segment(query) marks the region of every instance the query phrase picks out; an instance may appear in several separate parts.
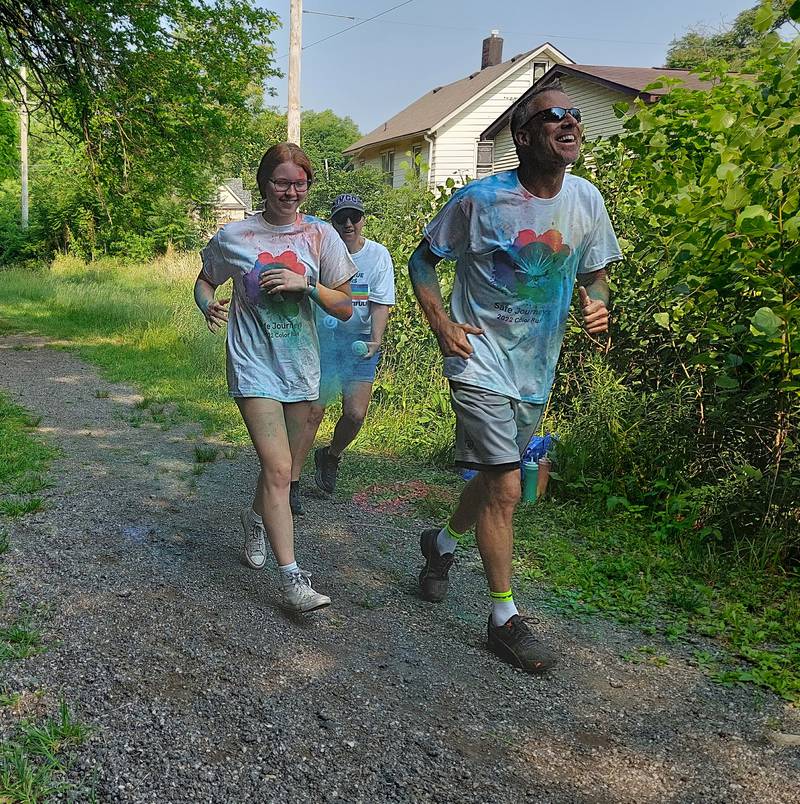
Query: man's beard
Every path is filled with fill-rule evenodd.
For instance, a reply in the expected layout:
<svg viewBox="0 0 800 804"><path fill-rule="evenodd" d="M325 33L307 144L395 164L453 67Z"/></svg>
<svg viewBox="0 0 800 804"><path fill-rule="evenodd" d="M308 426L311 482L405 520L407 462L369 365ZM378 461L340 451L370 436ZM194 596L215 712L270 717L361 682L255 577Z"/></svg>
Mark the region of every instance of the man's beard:
<svg viewBox="0 0 800 804"><path fill-rule="evenodd" d="M529 166L539 172L556 172L564 169L579 158L579 152L575 160L566 159L562 156L552 147L548 137L542 127L535 131L530 145L524 147ZM573 134L577 142L581 143L581 132L577 129L571 132L563 132Z"/></svg>

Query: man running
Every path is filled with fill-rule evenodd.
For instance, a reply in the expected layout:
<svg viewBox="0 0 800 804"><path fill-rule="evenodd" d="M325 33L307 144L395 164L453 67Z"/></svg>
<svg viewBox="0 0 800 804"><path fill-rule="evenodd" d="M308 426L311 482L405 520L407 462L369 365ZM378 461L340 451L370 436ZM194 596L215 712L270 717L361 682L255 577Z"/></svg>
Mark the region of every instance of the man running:
<svg viewBox="0 0 800 804"><path fill-rule="evenodd" d="M457 508L444 528L422 532L419 545L426 562L419 575L419 595L430 602L444 599L458 539L473 526L488 582L491 607L487 628L489 648L503 660L528 672L544 672L556 662L553 653L539 642L518 613L511 590L513 515L521 494L519 460L540 419L552 385L576 278L585 330L592 335L607 331L609 291L605 266L622 257L602 197L592 184L565 171L580 156L581 114L556 81L529 93L512 112L511 127L520 167L476 181L459 190L425 229L425 236L410 259L409 270L415 293L442 351L456 419L456 464L479 471L463 490ZM450 316L445 312L435 267L443 258L457 261Z"/></svg>
<svg viewBox="0 0 800 804"><path fill-rule="evenodd" d="M302 504L299 492L299 479L303 463L313 442L328 404L342 393L342 414L336 424L331 442L315 451L315 484L326 494L334 494L341 455L357 436L365 419L380 356L380 349L391 308L395 304L394 268L390 254L384 246L363 236L365 208L360 197L350 194L341 194L334 200L331 211L331 223L344 242L358 271L351 281L353 315L349 321L343 322L329 316L317 318L321 349L321 378L319 399L311 405L304 434L293 461L291 503L294 514L302 513Z"/></svg>

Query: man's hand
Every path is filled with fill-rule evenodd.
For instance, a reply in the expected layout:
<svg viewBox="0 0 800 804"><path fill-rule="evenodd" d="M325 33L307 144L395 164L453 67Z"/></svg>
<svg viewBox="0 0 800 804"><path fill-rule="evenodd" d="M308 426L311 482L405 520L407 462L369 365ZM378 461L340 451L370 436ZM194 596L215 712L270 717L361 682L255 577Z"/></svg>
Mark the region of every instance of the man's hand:
<svg viewBox="0 0 800 804"><path fill-rule="evenodd" d="M228 320L228 306L230 298L212 299L204 310L204 314L208 328L212 333L217 331L224 327Z"/></svg>
<svg viewBox="0 0 800 804"><path fill-rule="evenodd" d="M579 287L579 293L581 309L584 320L584 328L588 334L594 335L608 331L609 314L605 303L601 300L595 300L591 299L585 287Z"/></svg>
<svg viewBox="0 0 800 804"><path fill-rule="evenodd" d="M365 343L368 350L362 359L368 359L373 357L379 350L382 343L374 341L370 341Z"/></svg>
<svg viewBox="0 0 800 804"><path fill-rule="evenodd" d="M467 337L468 334L483 334L484 330L469 324L458 324L447 318L446 321L434 330L442 354L446 357L460 357L467 360L474 350Z"/></svg>

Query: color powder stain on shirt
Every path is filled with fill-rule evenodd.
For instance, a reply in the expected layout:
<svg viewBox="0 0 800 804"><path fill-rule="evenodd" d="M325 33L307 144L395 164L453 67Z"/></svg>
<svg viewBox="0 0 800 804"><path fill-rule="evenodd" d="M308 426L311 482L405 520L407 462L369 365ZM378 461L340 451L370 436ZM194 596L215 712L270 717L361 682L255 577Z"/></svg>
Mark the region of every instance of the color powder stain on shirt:
<svg viewBox="0 0 800 804"><path fill-rule="evenodd" d="M589 274L620 258L620 250L599 191L588 181L566 173L561 190L553 199L539 199L528 193L518 180L517 171L506 171L471 183L458 190L424 231L431 249L437 256L457 261L451 301L451 315L455 322L481 327L483 334L468 337L474 349L469 359L445 357L445 375L453 380L514 398L543 404L550 393L578 273Z"/></svg>
<svg viewBox="0 0 800 804"><path fill-rule="evenodd" d="M232 221L217 232L202 251L204 275L216 286L233 279L233 291L226 337L226 372L230 394L235 397L264 397L286 402L317 399L319 384L319 349L312 301L306 299L303 290L268 294L258 285L261 274L270 269L285 269L303 277L307 276L328 287L335 287L352 278L357 270L342 240L330 225L309 216L299 216L292 225L274 226L259 215L244 221ZM300 288L306 282L302 279L296 282Z"/></svg>
<svg viewBox="0 0 800 804"><path fill-rule="evenodd" d="M297 300L285 297L289 295L294 296L298 294L280 294L280 298L272 297L261 288L259 281L261 274L268 270L281 269L287 269L299 275L305 276L306 272L305 267L292 250L286 250L276 256L267 251L259 253L252 269L243 278L247 299L254 306L264 308L270 308L279 312L288 317L293 317L297 315L299 308Z"/></svg>
<svg viewBox="0 0 800 804"><path fill-rule="evenodd" d="M497 286L522 299L529 299L533 301L544 301L553 296L562 280L562 270L571 253L570 247L564 243L561 233L555 229L551 229L538 236L533 229L520 230L508 251L498 250L493 256L493 278Z"/></svg>

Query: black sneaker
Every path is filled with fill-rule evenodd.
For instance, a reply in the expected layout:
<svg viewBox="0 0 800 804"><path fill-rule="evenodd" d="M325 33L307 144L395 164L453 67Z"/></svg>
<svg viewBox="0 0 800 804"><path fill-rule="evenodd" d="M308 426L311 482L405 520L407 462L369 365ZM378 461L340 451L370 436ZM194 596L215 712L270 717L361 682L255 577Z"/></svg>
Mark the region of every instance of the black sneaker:
<svg viewBox="0 0 800 804"><path fill-rule="evenodd" d="M315 483L324 493L332 495L335 491L337 475L341 457L335 458L330 455L328 447L322 447L315 450L314 457L316 469L314 476Z"/></svg>
<svg viewBox="0 0 800 804"><path fill-rule="evenodd" d="M488 636L488 648L501 659L515 667L530 673L543 673L556 664L556 657L533 634L524 620L518 615L514 615L502 626L497 627L493 626L490 614L487 628Z"/></svg>
<svg viewBox="0 0 800 804"><path fill-rule="evenodd" d="M300 494L300 485L299 481L291 481L290 488L289 498L291 513L294 515L304 515L304 510Z"/></svg>
<svg viewBox="0 0 800 804"><path fill-rule="evenodd" d="M423 532L420 537L420 549L427 562L419 574L419 593L421 598L430 602L440 602L445 598L449 586L448 574L455 561L454 553L439 554L436 544L436 540L440 529L430 529Z"/></svg>

